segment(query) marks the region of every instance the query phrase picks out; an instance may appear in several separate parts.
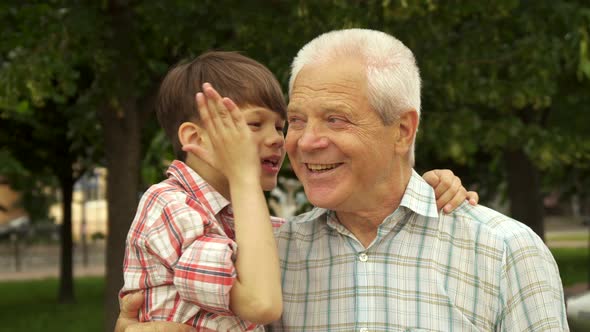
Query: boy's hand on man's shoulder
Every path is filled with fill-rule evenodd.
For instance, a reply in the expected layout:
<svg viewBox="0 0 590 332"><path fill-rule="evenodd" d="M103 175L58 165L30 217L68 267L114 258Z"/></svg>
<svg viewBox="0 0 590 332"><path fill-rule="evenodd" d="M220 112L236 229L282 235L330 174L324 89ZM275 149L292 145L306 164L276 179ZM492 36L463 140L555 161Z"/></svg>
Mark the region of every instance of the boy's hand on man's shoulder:
<svg viewBox="0 0 590 332"><path fill-rule="evenodd" d="M434 190L438 210L443 209L443 212L449 213L462 204L466 199L472 205L478 205L479 197L476 191L467 191L463 186L459 177L455 176L451 170L446 169L440 170L436 169L424 173L423 178Z"/></svg>

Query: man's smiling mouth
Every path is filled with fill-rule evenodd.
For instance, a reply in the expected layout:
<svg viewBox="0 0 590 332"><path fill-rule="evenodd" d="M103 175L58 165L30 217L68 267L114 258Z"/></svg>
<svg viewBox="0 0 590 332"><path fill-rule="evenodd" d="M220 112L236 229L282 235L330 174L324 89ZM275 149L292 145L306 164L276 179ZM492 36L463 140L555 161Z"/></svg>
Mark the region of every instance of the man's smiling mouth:
<svg viewBox="0 0 590 332"><path fill-rule="evenodd" d="M319 164L305 163L306 168L311 172L316 173L326 172L334 169L342 165L342 163L324 164Z"/></svg>

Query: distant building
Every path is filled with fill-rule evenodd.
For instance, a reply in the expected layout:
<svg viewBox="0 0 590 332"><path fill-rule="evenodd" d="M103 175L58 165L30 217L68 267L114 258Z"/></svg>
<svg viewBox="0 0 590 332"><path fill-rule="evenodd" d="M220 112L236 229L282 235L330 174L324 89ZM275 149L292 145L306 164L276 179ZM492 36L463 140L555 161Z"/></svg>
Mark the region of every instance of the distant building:
<svg viewBox="0 0 590 332"><path fill-rule="evenodd" d="M29 224L29 217L26 211L21 206L20 202L21 198L21 194L12 190L12 189L4 179L0 179L0 237L8 236L15 231L19 230Z"/></svg>
<svg viewBox="0 0 590 332"><path fill-rule="evenodd" d="M96 168L91 176L84 176L75 183L72 204L72 232L73 240L78 243L81 237L84 232L88 241L93 236L106 236L108 231L107 228L107 213L106 182L107 170L104 168ZM62 204L61 199L58 202L50 207L49 215L59 224L62 223Z"/></svg>
<svg viewBox="0 0 590 332"><path fill-rule="evenodd" d="M83 233L86 234L86 238L89 240L94 236L107 236L106 168L96 168L92 175L83 177L75 184L74 188L72 206L72 228L73 238L76 242L80 240ZM17 229L22 229L29 225L29 216L22 206L21 201L22 195L14 190L0 177L0 238L7 237ZM57 202L50 207L49 212L49 216L51 220L55 220L58 225L62 224L62 202L59 194Z"/></svg>

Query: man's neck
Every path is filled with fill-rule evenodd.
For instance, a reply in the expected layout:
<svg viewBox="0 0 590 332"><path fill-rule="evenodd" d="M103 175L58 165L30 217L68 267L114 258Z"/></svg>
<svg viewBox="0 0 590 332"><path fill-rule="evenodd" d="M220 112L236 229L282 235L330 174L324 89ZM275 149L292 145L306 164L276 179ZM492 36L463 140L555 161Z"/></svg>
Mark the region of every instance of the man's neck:
<svg viewBox="0 0 590 332"><path fill-rule="evenodd" d="M384 186L385 189L381 188L382 192L378 193L379 188L375 188L379 195L373 196L371 203L366 205L361 209L350 210L346 209L338 209L335 211L340 223L352 233L353 233L365 248L369 246L376 238L378 229L382 222L398 208L400 204L412 174L412 168L408 167L397 173L397 175L389 185Z"/></svg>

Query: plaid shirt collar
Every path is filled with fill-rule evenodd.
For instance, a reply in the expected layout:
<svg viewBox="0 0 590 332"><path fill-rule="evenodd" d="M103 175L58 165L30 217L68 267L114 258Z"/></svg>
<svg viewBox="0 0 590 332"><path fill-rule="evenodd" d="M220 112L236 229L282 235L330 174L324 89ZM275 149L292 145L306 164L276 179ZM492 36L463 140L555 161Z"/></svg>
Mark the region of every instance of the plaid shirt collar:
<svg viewBox="0 0 590 332"><path fill-rule="evenodd" d="M205 205L216 215L231 203L209 184L197 173L186 164L178 160L174 160L167 170L166 174L169 180L174 181L184 189L184 190L189 196Z"/></svg>
<svg viewBox="0 0 590 332"><path fill-rule="evenodd" d="M400 204L400 206L403 206L418 214L426 217L437 218L439 217L434 189L414 170L412 168L412 175Z"/></svg>
<svg viewBox="0 0 590 332"><path fill-rule="evenodd" d="M401 201L400 205L415 213L426 217L435 218L439 217L434 190L416 171L412 169L412 174ZM318 220L322 220L327 221L327 225L333 229L344 231L336 216L336 212L331 210L320 208L315 208L312 218L303 218L297 221L303 223ZM391 226L391 221L397 221L401 218L395 218L399 209L397 209L383 221L382 227L392 228L395 222ZM326 214L327 218L322 217Z"/></svg>

